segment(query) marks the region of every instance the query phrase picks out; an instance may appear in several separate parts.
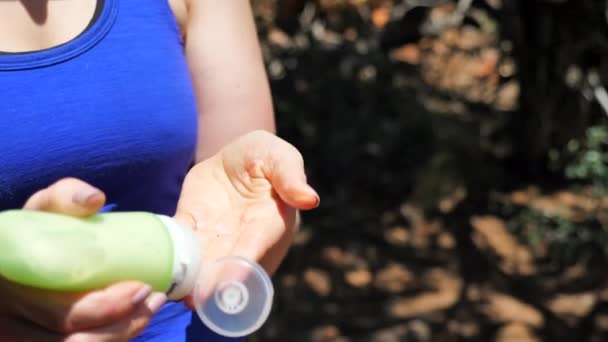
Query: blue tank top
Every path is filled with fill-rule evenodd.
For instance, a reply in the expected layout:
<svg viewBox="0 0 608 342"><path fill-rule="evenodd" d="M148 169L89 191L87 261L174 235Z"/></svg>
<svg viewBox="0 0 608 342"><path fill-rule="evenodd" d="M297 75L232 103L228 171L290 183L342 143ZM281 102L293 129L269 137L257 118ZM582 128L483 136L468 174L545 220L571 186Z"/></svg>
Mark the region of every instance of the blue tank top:
<svg viewBox="0 0 608 342"><path fill-rule="evenodd" d="M65 44L37 52L0 55L0 210L21 207L31 194L64 177L78 177L103 190L119 211L140 210L169 215L174 214L183 179L192 161L197 137L197 113L193 89L184 53L178 26L166 0L104 0L100 5L97 19L79 36ZM148 327L135 341L230 341L211 333L190 310L180 303L168 303L159 312Z"/></svg>

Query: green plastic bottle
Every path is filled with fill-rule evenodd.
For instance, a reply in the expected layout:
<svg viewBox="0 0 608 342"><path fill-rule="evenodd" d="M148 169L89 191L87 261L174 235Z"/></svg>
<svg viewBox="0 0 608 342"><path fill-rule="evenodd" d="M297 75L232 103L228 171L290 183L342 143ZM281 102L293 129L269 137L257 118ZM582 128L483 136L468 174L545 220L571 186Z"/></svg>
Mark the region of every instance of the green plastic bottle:
<svg viewBox="0 0 608 342"><path fill-rule="evenodd" d="M152 286L155 291L166 292L169 299L180 300L193 293L198 314L209 327L222 335L234 337L246 335L258 329L268 317L272 301L273 290L269 277L259 265L239 257L225 257L210 265L201 265L201 243L190 227L181 226L170 217L144 212L121 212L97 214L86 218L81 218L46 212L22 210L0 211L0 276L9 281L41 289L71 292L98 289L120 281L139 280ZM199 284L201 271L206 282Z"/></svg>

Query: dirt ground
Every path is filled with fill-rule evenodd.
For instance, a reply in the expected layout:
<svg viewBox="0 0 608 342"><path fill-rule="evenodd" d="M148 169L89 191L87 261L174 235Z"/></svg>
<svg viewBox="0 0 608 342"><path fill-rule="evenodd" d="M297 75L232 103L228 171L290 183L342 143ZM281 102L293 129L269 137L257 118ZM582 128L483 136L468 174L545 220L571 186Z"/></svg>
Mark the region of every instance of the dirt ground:
<svg viewBox="0 0 608 342"><path fill-rule="evenodd" d="M254 1L274 97L280 134L303 152L311 183L320 191L322 207L303 216L303 224L291 252L274 279L276 297L271 319L250 341L568 341L572 340L600 341L608 338L608 285L604 258L595 253L593 240L576 247L573 258L561 245L549 244L540 237L532 244L537 217L549 217L555 222L572 222L558 231L576 235L577 224L608 227L608 200L550 174L532 175L524 164L509 162L514 150L505 133L508 120L519 111L520 81L512 43L502 38L491 10L502 2L488 0L485 7L474 7L459 19L457 5L449 2L430 8L405 9L391 1L284 1L278 11L274 1Z"/></svg>

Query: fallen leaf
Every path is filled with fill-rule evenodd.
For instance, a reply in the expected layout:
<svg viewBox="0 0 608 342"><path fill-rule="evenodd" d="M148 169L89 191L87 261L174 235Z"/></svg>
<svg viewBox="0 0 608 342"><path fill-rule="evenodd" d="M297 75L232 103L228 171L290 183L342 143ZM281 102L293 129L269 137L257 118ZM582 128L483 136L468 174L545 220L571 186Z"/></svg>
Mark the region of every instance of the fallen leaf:
<svg viewBox="0 0 608 342"><path fill-rule="evenodd" d="M519 323L511 323L504 326L497 331L496 337L494 341L499 342L511 342L515 341L520 342L536 342L540 341L538 338L529 327L523 324Z"/></svg>
<svg viewBox="0 0 608 342"><path fill-rule="evenodd" d="M399 246L403 246L407 245L410 239L410 232L404 227L398 226L392 228L385 231L384 236L386 241L391 244Z"/></svg>
<svg viewBox="0 0 608 342"><path fill-rule="evenodd" d="M529 275L535 272L534 258L530 250L518 242L512 234L507 229L504 221L494 216L475 216L471 218L471 224L474 228L473 239L474 243L480 248L490 251L500 258L500 266L503 271L510 274L516 274Z"/></svg>
<svg viewBox="0 0 608 342"><path fill-rule="evenodd" d="M413 284L414 276L410 270L405 265L394 263L392 263L387 266L379 270L375 278L375 286L388 292L395 293L402 291Z"/></svg>
<svg viewBox="0 0 608 342"><path fill-rule="evenodd" d="M304 280L308 286L320 296L325 297L329 295L331 291L331 282L328 273L322 270L313 268L305 271L304 274Z"/></svg>
<svg viewBox="0 0 608 342"><path fill-rule="evenodd" d="M598 299L597 294L590 292L582 292L584 293L572 294L560 294L553 298L547 301L546 305L550 311L566 320L578 320L588 315L594 307Z"/></svg>
<svg viewBox="0 0 608 342"><path fill-rule="evenodd" d="M372 281L373 277L370 271L366 269L360 269L358 270L350 271L345 274L345 279L346 283L352 286L352 287L361 288L368 286Z"/></svg>
<svg viewBox="0 0 608 342"><path fill-rule="evenodd" d="M520 323L537 328L544 326L544 319L541 313L534 307L515 298L508 295L495 292L490 292L486 294L485 302L481 306L482 312L490 319L496 322L515 323Z"/></svg>
<svg viewBox="0 0 608 342"><path fill-rule="evenodd" d="M391 301L388 308L391 316L398 318L407 318L431 313L436 311L445 310L451 307L458 301L462 285L462 280L457 276L442 269L436 268L426 273L423 277L424 283L435 290L419 293L412 297L404 297Z"/></svg>
<svg viewBox="0 0 608 342"><path fill-rule="evenodd" d="M324 248L322 252L323 258L334 266L341 268L363 268L367 266L367 262L364 259L337 246L330 246Z"/></svg>

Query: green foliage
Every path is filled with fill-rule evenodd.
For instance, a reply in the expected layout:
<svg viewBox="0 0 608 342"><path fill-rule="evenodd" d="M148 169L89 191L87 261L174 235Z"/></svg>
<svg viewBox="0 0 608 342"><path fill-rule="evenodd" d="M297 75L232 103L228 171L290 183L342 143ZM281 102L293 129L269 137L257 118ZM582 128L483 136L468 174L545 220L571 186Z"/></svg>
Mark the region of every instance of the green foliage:
<svg viewBox="0 0 608 342"><path fill-rule="evenodd" d="M570 265L580 261L586 261L591 258L599 256L604 258L608 257L608 227L593 219L580 222L574 222L559 215L548 214L535 209L526 207L521 209L510 218L508 225L510 230L534 250L538 251L547 248L544 252L537 256L544 259L557 268L561 268L565 265Z"/></svg>
<svg viewBox="0 0 608 342"><path fill-rule="evenodd" d="M608 258L608 225L605 220L598 218L602 215L600 207L595 214L591 213L585 220L575 222L561 215L547 213L530 207L508 208L509 227L525 243L537 250L541 246L547 249L546 257L550 262L560 265L570 264L596 256ZM608 125L595 125L587 128L583 137L571 140L561 151L554 149L549 154L550 167L556 172L561 173L567 179L575 182L568 187L576 191L582 191L597 201L608 196ZM583 189L576 185L584 185Z"/></svg>
<svg viewBox="0 0 608 342"><path fill-rule="evenodd" d="M608 127L604 126L592 126L587 129L584 139L578 140L572 140L567 146L568 152L574 155L574 159L566 166L565 171L566 177L590 182L601 187L604 191L608 186Z"/></svg>
<svg viewBox="0 0 608 342"><path fill-rule="evenodd" d="M585 136L580 139L574 139L569 142L563 151L552 150L549 155L551 168L555 170L562 170L566 178L579 181L593 185L597 194L600 195L605 194L608 189L608 126L604 125L598 125L587 128Z"/></svg>

